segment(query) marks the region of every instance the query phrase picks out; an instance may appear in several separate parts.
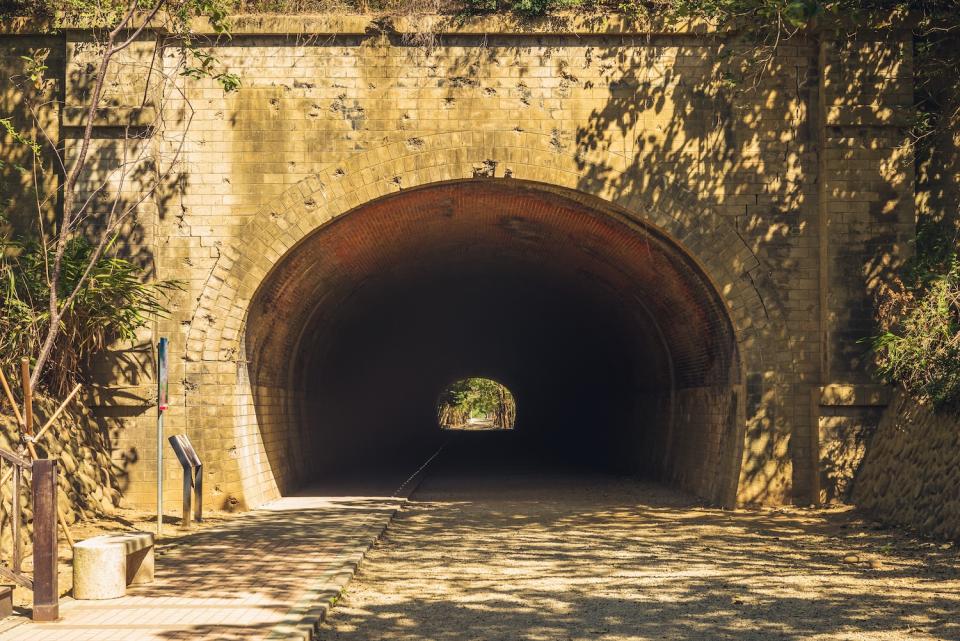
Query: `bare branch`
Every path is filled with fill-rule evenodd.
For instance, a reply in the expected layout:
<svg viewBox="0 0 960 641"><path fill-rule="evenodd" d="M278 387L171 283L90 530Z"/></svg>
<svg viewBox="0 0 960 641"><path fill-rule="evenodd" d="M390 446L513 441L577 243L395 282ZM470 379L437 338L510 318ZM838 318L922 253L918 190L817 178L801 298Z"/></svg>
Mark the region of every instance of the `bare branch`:
<svg viewBox="0 0 960 641"><path fill-rule="evenodd" d="M49 357L60 331L59 325L63 307L59 299L60 279L64 255L68 241L73 232L76 217L79 212L75 208L75 187L85 168L93 134L94 121L99 105L108 71L114 56L132 43L152 21L167 1L158 0L146 17L124 40L117 44L117 39L127 28L136 13L137 3L132 1L125 16L109 34L95 79L89 104L86 109L86 120L78 154L66 176L63 185L63 211L50 278L49 314L50 320L46 337L38 353L31 377L31 382L34 386L38 383L46 361ZM89 274L91 266L87 270L67 298L67 304L73 301ZM90 262L95 264L103 250Z"/></svg>
<svg viewBox="0 0 960 641"><path fill-rule="evenodd" d="M115 53L126 48L135 41L144 30L153 20L166 2L166 0L159 0L154 7L140 24L140 25L135 28L129 37L115 48Z"/></svg>

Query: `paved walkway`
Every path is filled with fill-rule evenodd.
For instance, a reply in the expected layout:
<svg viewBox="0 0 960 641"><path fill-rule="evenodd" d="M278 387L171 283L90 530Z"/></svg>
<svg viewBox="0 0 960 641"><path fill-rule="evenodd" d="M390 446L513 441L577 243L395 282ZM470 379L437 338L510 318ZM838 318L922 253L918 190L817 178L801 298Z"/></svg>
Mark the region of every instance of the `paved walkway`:
<svg viewBox="0 0 960 641"><path fill-rule="evenodd" d="M470 469L440 461L391 524L321 628L322 641L718 641L829 641L960 640L960 555L955 545L913 538L895 530L875 529L848 511L793 509L730 512L700 507L689 497L667 488L596 475L534 470L528 466L491 470L488 465Z"/></svg>
<svg viewBox="0 0 960 641"><path fill-rule="evenodd" d="M61 601L62 621L50 624L24 623L0 635L2 641L27 641L200 640L309 639L317 620L349 580L365 552L379 536L403 499L387 496L303 497L284 498L214 530L203 531L189 537L189 544L158 548L155 583L129 588L127 597L106 601Z"/></svg>

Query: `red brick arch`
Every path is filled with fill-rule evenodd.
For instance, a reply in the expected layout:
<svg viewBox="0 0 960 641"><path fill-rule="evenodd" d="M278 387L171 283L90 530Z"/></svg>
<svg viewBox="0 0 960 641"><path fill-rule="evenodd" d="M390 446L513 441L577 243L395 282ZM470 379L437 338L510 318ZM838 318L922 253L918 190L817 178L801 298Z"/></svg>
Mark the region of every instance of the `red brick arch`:
<svg viewBox="0 0 960 641"><path fill-rule="evenodd" d="M200 297L196 319L189 332L187 357L198 360L230 360L235 356L239 338L235 320L245 318L253 293L282 256L322 225L360 206L401 190L452 180L480 177L508 177L581 192L584 198L598 198L614 205L638 222L657 230L672 239L701 267L727 305L740 344L748 342L751 335L779 321L780 312L763 301L757 288L759 262L730 222L683 190L682 179L643 174L640 169L627 169L627 157L611 152L598 153L599 158L591 159L555 150L548 135L525 132L465 132L440 134L389 145L350 158L324 172L304 180L254 216L230 244L221 248L221 257ZM623 181L616 178L638 172L635 183L650 186L641 193L610 187ZM604 167L602 182L584 179L583 163Z"/></svg>

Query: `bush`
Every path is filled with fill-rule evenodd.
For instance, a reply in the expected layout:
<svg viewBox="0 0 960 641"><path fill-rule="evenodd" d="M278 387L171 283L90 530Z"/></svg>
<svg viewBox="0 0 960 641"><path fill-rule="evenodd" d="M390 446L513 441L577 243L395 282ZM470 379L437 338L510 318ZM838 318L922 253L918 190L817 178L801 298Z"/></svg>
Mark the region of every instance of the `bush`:
<svg viewBox="0 0 960 641"><path fill-rule="evenodd" d="M52 355L45 365L41 377L42 384L53 394L64 394L81 377L92 356L116 340L133 340L138 329L148 324L151 315L165 315L163 302L168 293L180 285L175 280L144 284L142 270L131 261L104 253L92 267L87 281L63 312L61 327ZM0 238L0 366L9 374L17 369L20 357L36 355L47 332L50 317L48 267L53 261L54 249L33 241L24 243ZM61 300L65 300L89 265L94 248L86 239L77 237L67 244L59 286Z"/></svg>
<svg viewBox="0 0 960 641"><path fill-rule="evenodd" d="M930 274L913 288L902 287L887 294L884 298L879 314L883 331L873 340L878 374L887 382L902 384L909 393L920 400L931 402L937 408L960 408L960 261L954 258L945 274Z"/></svg>

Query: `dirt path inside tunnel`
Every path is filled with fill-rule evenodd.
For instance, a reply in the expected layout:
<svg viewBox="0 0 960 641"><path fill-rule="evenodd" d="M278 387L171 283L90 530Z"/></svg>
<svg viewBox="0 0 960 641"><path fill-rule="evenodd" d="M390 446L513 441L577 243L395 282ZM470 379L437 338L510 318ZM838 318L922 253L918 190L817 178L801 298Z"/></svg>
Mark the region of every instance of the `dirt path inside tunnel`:
<svg viewBox="0 0 960 641"><path fill-rule="evenodd" d="M448 466L430 474L369 555L322 628L320 638L325 641L501 640L752 639L960 639L960 556L954 545L918 540L898 531L877 529L847 510L791 509L731 512L700 507L690 497L660 486L611 477L554 472L457 470Z"/></svg>

